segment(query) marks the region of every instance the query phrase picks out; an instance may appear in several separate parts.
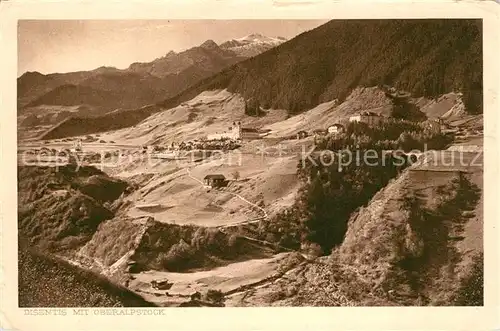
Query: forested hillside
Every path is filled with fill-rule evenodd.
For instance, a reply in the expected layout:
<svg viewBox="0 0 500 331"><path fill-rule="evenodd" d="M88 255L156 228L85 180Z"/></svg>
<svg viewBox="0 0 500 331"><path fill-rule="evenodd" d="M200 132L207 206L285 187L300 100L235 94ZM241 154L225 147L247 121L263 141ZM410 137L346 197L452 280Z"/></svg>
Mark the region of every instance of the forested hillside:
<svg viewBox="0 0 500 331"><path fill-rule="evenodd" d="M468 111L472 113L482 112L482 26L480 20L433 19L429 20L337 20L328 22L318 28L302 34L291 40L256 57L240 63L217 75L200 83L184 93L190 96L211 88L227 88L232 92L239 92L247 98L256 98L264 108L286 108L293 114L302 111L328 100L345 98L353 87L388 84L410 92L415 96L433 96L452 91L463 91ZM171 99L163 103L170 106Z"/></svg>

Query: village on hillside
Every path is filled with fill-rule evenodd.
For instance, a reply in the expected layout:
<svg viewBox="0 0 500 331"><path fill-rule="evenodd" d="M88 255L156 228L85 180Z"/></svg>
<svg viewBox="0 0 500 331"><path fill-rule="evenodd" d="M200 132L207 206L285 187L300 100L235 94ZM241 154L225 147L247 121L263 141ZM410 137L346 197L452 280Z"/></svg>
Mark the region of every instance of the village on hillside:
<svg viewBox="0 0 500 331"><path fill-rule="evenodd" d="M226 131L210 133L198 138L191 140L172 141L171 143L161 144L150 144L137 147L140 153L147 154L156 159L160 159L164 158L168 159L179 157L179 152L186 151L229 151L237 149L252 141L259 140L264 140L273 133L272 130L252 127L243 127L241 122L234 122ZM321 126L310 131L300 130L291 135L274 137L271 140L293 140L312 139L315 145L331 137L340 137L345 134L347 126L351 123L361 123L371 127L381 126L385 123L402 121L404 120L388 117L372 111L362 111L348 117L337 123L322 128ZM452 127L441 118L430 118L418 123L426 132L430 132L434 134L449 133L455 133L457 130ZM57 156L68 156L78 154L86 155L91 154L92 147L88 152L84 147L87 141L93 142L95 139L87 137L86 139L79 138L74 141L73 147L62 152L57 153ZM40 152L44 155L54 155L55 150L46 147L39 150L32 150L35 154ZM92 159L97 159L95 153Z"/></svg>

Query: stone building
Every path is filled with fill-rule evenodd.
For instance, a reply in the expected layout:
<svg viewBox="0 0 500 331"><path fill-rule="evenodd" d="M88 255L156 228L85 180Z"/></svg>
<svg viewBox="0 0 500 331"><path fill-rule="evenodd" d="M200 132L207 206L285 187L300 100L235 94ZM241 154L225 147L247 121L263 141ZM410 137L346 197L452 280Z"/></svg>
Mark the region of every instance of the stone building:
<svg viewBox="0 0 500 331"><path fill-rule="evenodd" d="M350 117L349 120L351 122L360 122L368 124L370 126L375 126L381 123L382 122L384 118L378 114L373 112L367 111L358 114Z"/></svg>

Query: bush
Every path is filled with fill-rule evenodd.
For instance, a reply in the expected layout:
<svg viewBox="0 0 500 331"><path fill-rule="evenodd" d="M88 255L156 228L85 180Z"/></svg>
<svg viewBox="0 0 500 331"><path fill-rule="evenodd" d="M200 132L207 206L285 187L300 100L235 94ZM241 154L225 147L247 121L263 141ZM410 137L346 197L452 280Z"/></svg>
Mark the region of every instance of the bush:
<svg viewBox="0 0 500 331"><path fill-rule="evenodd" d="M228 248L231 248L236 247L238 238L238 235L234 234L231 234L228 240L227 244Z"/></svg>
<svg viewBox="0 0 500 331"><path fill-rule="evenodd" d="M291 297L297 294L298 290L298 288L294 285L288 285L284 291L286 296L287 297Z"/></svg>
<svg viewBox="0 0 500 331"><path fill-rule="evenodd" d="M198 115L196 113L192 112L191 111L188 115L188 117L187 122L190 123L194 121L197 117Z"/></svg>
<svg viewBox="0 0 500 331"><path fill-rule="evenodd" d="M417 121L417 122L426 121L427 117L425 113L421 112L419 108L414 104L405 99L403 100L393 99L393 106L391 112L391 117L402 120Z"/></svg>
<svg viewBox="0 0 500 331"><path fill-rule="evenodd" d="M232 174L233 179L236 181L238 181L239 177L240 179L240 175L239 171L235 170Z"/></svg>
<svg viewBox="0 0 500 331"><path fill-rule="evenodd" d="M294 252L285 257L280 263L278 268L278 272L283 273L293 268L294 268L304 261L305 259L302 254L301 254L297 252Z"/></svg>
<svg viewBox="0 0 500 331"><path fill-rule="evenodd" d="M183 240L182 240L177 244L173 245L165 256L161 257L161 262L164 268L168 270L175 270L180 269L190 262L190 261L194 256L196 252L190 245Z"/></svg>
<svg viewBox="0 0 500 331"><path fill-rule="evenodd" d="M236 243L236 238L232 239L225 234L221 232L217 229L200 227L194 233L191 239L191 246L195 248L196 250L218 255L221 256L231 256L235 253L232 249Z"/></svg>
<svg viewBox="0 0 500 331"><path fill-rule="evenodd" d="M480 254L476 256L475 255L472 270L469 275L462 279L460 285L457 297L456 298L455 305L460 306L484 306L484 300L483 298L484 294L484 261L483 256L484 255Z"/></svg>
<svg viewBox="0 0 500 331"><path fill-rule="evenodd" d="M313 257L318 257L323 255L324 254L322 249L321 246L316 243L310 243L305 245L304 250L307 254Z"/></svg>
<svg viewBox="0 0 500 331"><path fill-rule="evenodd" d="M286 291L282 289L278 289L278 290L268 293L265 295L264 300L269 303L271 303L282 300L287 298L287 293Z"/></svg>
<svg viewBox="0 0 500 331"><path fill-rule="evenodd" d="M265 113L261 110L259 101L256 99L252 98L250 99L245 101L245 107L244 111L245 115L252 116L261 116Z"/></svg>
<svg viewBox="0 0 500 331"><path fill-rule="evenodd" d="M72 236L64 238L61 241L61 247L65 249L73 249L78 248L81 246L82 242L82 238Z"/></svg>
<svg viewBox="0 0 500 331"><path fill-rule="evenodd" d="M206 293L205 296L206 300L211 302L217 305L223 305L225 300L224 295L220 290L209 289Z"/></svg>

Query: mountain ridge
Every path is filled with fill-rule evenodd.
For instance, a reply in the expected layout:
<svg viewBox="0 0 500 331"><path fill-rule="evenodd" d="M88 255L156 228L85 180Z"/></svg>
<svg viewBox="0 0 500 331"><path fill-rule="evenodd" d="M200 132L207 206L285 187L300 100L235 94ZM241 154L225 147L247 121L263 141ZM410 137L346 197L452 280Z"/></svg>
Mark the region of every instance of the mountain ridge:
<svg viewBox="0 0 500 331"><path fill-rule="evenodd" d="M18 93L18 107L21 111L25 108L42 101L49 105L67 105L69 101L59 101L63 96L57 96L57 88L66 85L85 85L95 89L110 90L123 93L125 97L123 101L108 107L97 103L91 103L92 106L102 109L103 112L112 111L118 108L131 109L160 101L173 96L202 78L206 78L223 69L247 58L247 55L240 55L228 48L223 49L212 40L208 40L201 44L178 53L170 51L164 56L145 63L135 62L125 69L118 69L114 67L102 66L93 70L64 73L43 74L35 71L26 72L17 79ZM263 52L277 43L260 45L253 53ZM114 100L116 96L110 95L109 99ZM116 82L116 78L126 79ZM137 94L135 98L131 98L131 94ZM77 105L71 102L70 101L69 105Z"/></svg>

